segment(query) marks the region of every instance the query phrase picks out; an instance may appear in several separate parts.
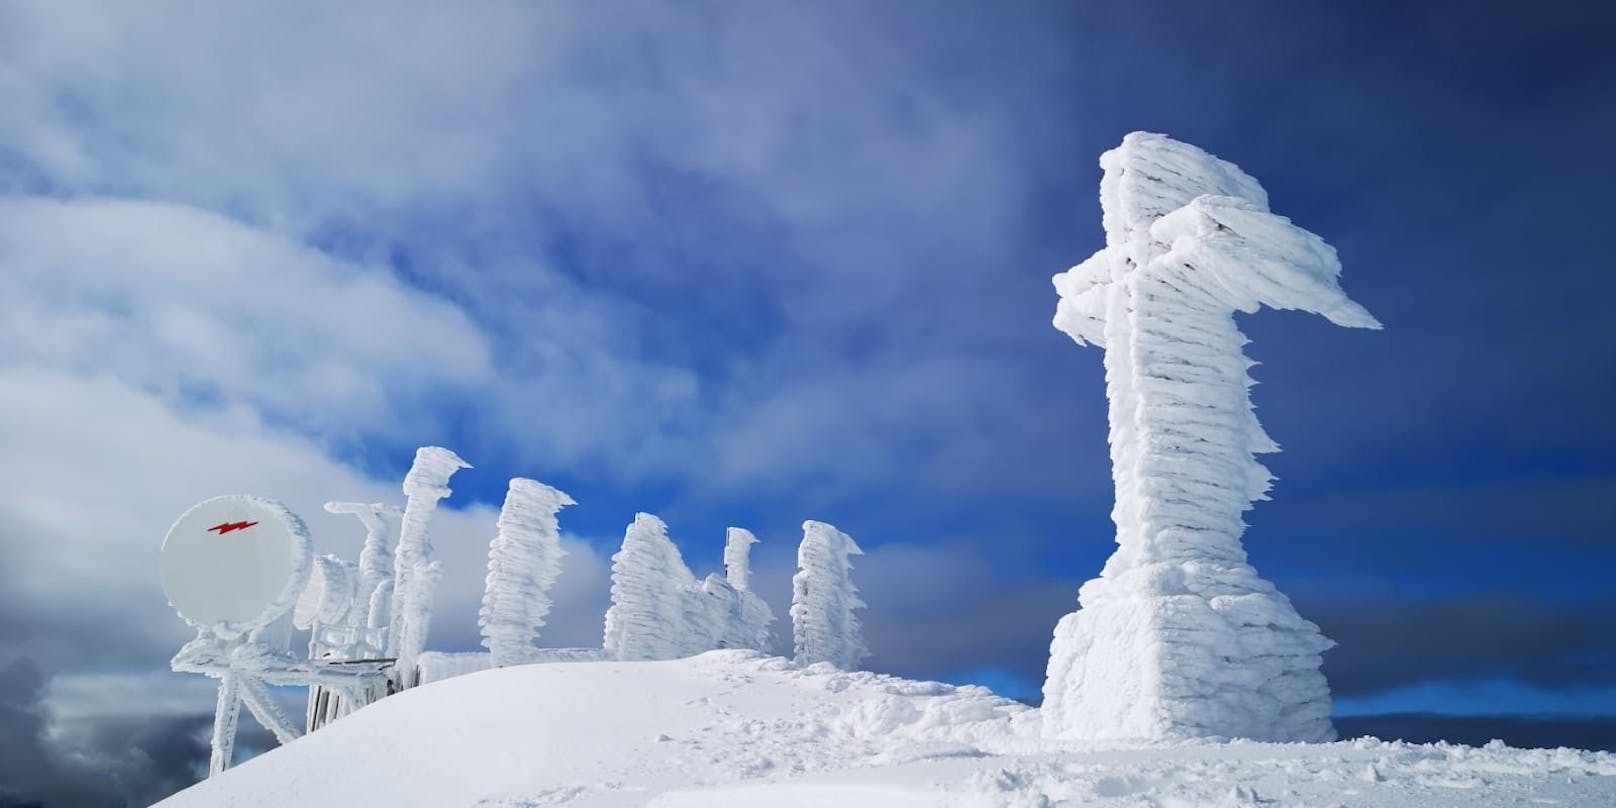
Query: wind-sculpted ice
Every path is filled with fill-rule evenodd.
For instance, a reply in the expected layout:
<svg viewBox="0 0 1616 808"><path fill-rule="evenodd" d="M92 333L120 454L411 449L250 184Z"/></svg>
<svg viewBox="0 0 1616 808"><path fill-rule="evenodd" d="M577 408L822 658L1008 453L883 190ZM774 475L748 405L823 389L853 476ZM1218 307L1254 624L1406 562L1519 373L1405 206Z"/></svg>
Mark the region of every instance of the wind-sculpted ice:
<svg viewBox="0 0 1616 808"><path fill-rule="evenodd" d="M1079 590L1080 610L1064 617L1055 631L1042 706L1045 734L1065 738L1245 737L1264 740L1312 741L1333 739L1328 686L1320 670L1321 654L1333 644L1248 564L1241 542L1243 512L1268 491L1272 477L1253 455L1279 449L1258 424L1248 395L1250 365L1232 314L1267 307L1313 311L1344 327L1379 328L1379 323L1339 288L1336 252L1317 236L1270 212L1263 188L1238 167L1162 135L1135 132L1101 158L1104 249L1053 280L1061 299L1053 323L1079 343L1104 347L1118 547L1101 574Z"/></svg>
<svg viewBox="0 0 1616 808"><path fill-rule="evenodd" d="M497 525L497 534L490 547L485 593L479 617L483 645L490 650L493 666L535 663L540 657L536 641L552 604L548 592L558 576L565 551L561 546L557 514L561 508L576 503L565 493L535 480L512 478Z"/></svg>
<svg viewBox="0 0 1616 808"><path fill-rule="evenodd" d="M773 642L768 626L774 618L767 605L756 595L716 574L698 582L685 564L663 521L653 515L641 513L627 529L621 549L613 556L611 605L606 615L603 647L609 655L621 660L676 659L720 648L769 649ZM734 549L735 533L731 534L726 560L744 569L747 557Z"/></svg>
<svg viewBox="0 0 1616 808"><path fill-rule="evenodd" d="M793 579L793 598L790 610L793 626L796 661L801 664L827 662L846 670L855 669L860 661L869 655L863 640L860 622L854 611L865 606L851 580L851 556L863 553L850 536L825 523L810 520L804 523L804 538L799 548L798 572Z"/></svg>
<svg viewBox="0 0 1616 808"><path fill-rule="evenodd" d="M742 528L730 527L727 531L727 536L724 554L724 562L727 581L738 590L746 591L750 589L750 547L758 541L754 534Z"/></svg>
<svg viewBox="0 0 1616 808"><path fill-rule="evenodd" d="M415 661L424 648L431 618L433 595L442 575L441 565L434 560L427 526L440 500L452 493L447 485L449 478L459 470L471 466L445 447L420 447L402 486L407 499L401 522L398 547L395 557L391 625L388 635L388 645L397 657L396 667L408 679L413 676Z"/></svg>

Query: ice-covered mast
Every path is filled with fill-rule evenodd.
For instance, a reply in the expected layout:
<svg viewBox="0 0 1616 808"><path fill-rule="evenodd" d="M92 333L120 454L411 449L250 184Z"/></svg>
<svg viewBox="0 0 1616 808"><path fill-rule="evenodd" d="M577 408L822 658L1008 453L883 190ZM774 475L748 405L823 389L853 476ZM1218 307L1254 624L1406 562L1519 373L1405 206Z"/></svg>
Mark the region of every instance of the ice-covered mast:
<svg viewBox="0 0 1616 808"><path fill-rule="evenodd" d="M387 639L388 648L397 659L396 667L404 687L412 686L416 661L423 650L430 622L433 594L441 576L441 565L432 561L428 525L439 501L449 495L448 480L457 471L471 466L445 447L420 447L402 486L407 499L400 526L399 543L395 557L391 621Z"/></svg>
<svg viewBox="0 0 1616 808"><path fill-rule="evenodd" d="M1380 323L1339 289L1337 254L1321 238L1268 211L1266 193L1256 181L1228 162L1161 135L1135 132L1101 158L1105 249L1053 279L1060 298L1054 324L1076 341L1104 347L1118 547L1101 574L1080 589L1080 610L1061 619L1052 645L1042 711L1046 734L1059 737L1151 739L1218 736L1310 741L1334 738L1321 654L1333 644L1249 565L1241 543L1242 513L1267 492L1272 477L1253 455L1278 449L1260 427L1249 400L1248 360L1232 314L1267 307L1315 312L1344 327L1378 328Z"/></svg>
<svg viewBox="0 0 1616 808"><path fill-rule="evenodd" d="M865 606L851 578L851 556L864 554L851 536L824 522L810 520L803 523L804 536L798 555L799 570L793 578L793 597L789 613L792 618L796 661L801 665L826 662L851 671L869 654L863 639L861 623L855 612Z"/></svg>

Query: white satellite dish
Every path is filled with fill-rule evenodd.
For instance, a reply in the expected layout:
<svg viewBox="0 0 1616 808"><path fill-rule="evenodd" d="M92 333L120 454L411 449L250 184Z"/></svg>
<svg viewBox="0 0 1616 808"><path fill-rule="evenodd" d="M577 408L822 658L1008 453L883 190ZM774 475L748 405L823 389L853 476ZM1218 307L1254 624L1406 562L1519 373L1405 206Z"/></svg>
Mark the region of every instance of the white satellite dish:
<svg viewBox="0 0 1616 808"><path fill-rule="evenodd" d="M336 625L344 619L354 604L357 593L357 565L330 554L315 557L307 585L299 596L293 610L293 625L299 629L310 629L316 621L325 625Z"/></svg>
<svg viewBox="0 0 1616 808"><path fill-rule="evenodd" d="M248 496L223 496L203 501L182 515L170 529L160 552L160 575L163 589L175 611L195 627L212 629L221 636L235 636L269 624L289 610L308 579L312 551L310 538L301 520L277 502Z"/></svg>

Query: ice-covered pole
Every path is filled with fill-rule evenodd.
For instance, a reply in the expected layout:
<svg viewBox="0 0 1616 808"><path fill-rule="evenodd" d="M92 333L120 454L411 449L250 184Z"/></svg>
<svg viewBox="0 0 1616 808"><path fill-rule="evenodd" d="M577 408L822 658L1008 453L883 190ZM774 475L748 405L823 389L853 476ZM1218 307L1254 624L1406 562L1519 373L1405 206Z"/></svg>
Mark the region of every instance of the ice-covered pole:
<svg viewBox="0 0 1616 808"><path fill-rule="evenodd" d="M413 686L416 661L424 646L430 622L433 593L441 574L441 567L433 561L428 525L439 501L451 493L446 483L454 473L471 466L445 447L420 447L402 486L407 499L400 526L399 541L394 560L394 594L387 648L397 660L396 666L402 687Z"/></svg>
<svg viewBox="0 0 1616 808"><path fill-rule="evenodd" d="M402 511L397 506L380 503L329 502L323 507L332 514L346 513L355 515L366 529L366 536L359 560L360 577L356 603L366 610L364 624L372 628L379 628L390 624L390 603L394 558L393 540Z"/></svg>
<svg viewBox="0 0 1616 808"><path fill-rule="evenodd" d="M739 591L749 591L749 577L750 573L749 560L751 546L759 541L751 531L742 528L730 527L727 531L724 559L726 578L729 584Z"/></svg>
<svg viewBox="0 0 1616 808"><path fill-rule="evenodd" d="M1287 741L1331 739L1329 690L1320 670L1322 652L1333 645L1248 563L1241 543L1242 513L1267 492L1271 477L1254 455L1278 450L1257 422L1248 394L1250 365L1233 314L1267 307L1315 312L1342 326L1378 328L1378 322L1340 290L1336 252L1321 239L1268 211L1266 191L1238 167L1162 135L1135 132L1102 158L1101 196L1106 247L1053 281L1060 296L1054 325L1080 343L1104 347L1118 547L1099 577L1084 584L1079 594L1081 609L1060 621L1052 646L1042 708L1045 734L1068 738L1152 739L1227 736Z"/></svg>

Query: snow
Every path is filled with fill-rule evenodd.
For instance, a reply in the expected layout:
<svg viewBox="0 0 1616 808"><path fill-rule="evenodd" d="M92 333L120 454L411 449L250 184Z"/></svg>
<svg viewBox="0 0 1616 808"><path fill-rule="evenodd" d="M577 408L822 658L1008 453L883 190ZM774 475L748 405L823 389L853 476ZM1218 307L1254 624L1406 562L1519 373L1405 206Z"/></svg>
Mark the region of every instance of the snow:
<svg viewBox="0 0 1616 808"><path fill-rule="evenodd" d="M1078 739L1246 738L1277 741L1321 741L1333 738L1329 689L1321 672L1322 653L1333 645L1248 563L1241 541L1243 512L1267 494L1272 478L1254 455L1278 450L1256 419L1248 393L1250 360L1232 315L1265 307L1315 312L1342 326L1378 328L1379 323L1340 289L1338 256L1322 239L1269 212L1262 186L1232 164L1162 135L1135 132L1101 158L1104 249L1053 280L1060 297L1054 323L1078 343L1104 346L1118 547L1098 577L1081 586L1078 609L1056 627L1044 690L1044 727L1052 737Z"/></svg>
<svg viewBox="0 0 1616 808"><path fill-rule="evenodd" d="M557 514L561 508L576 503L565 493L532 479L512 478L497 525L497 534L490 547L485 594L479 618L484 647L490 649L496 667L538 661L536 642L552 604L547 593L559 575L565 551L561 547Z"/></svg>
<svg viewBox="0 0 1616 808"><path fill-rule="evenodd" d="M489 670L418 687L382 701L177 794L160 805L235 808L262 806L448 805L493 808L648 806L1059 806L1154 808L1459 808L1558 805L1580 808L1616 804L1616 756L1604 753L1388 743L1368 739L1327 744L1215 743L1191 741L1154 745L1078 742L1040 737L1038 712L983 690L812 666L744 651L720 651L675 661L556 663Z"/></svg>
<svg viewBox="0 0 1616 808"><path fill-rule="evenodd" d="M865 606L851 580L851 556L863 553L851 537L826 523L809 520L803 524L804 538L799 548L798 561L799 570L793 579L793 598L790 610L793 626L796 660L801 663L827 662L845 669L855 668L861 660L869 655L863 641L861 625L855 611Z"/></svg>

